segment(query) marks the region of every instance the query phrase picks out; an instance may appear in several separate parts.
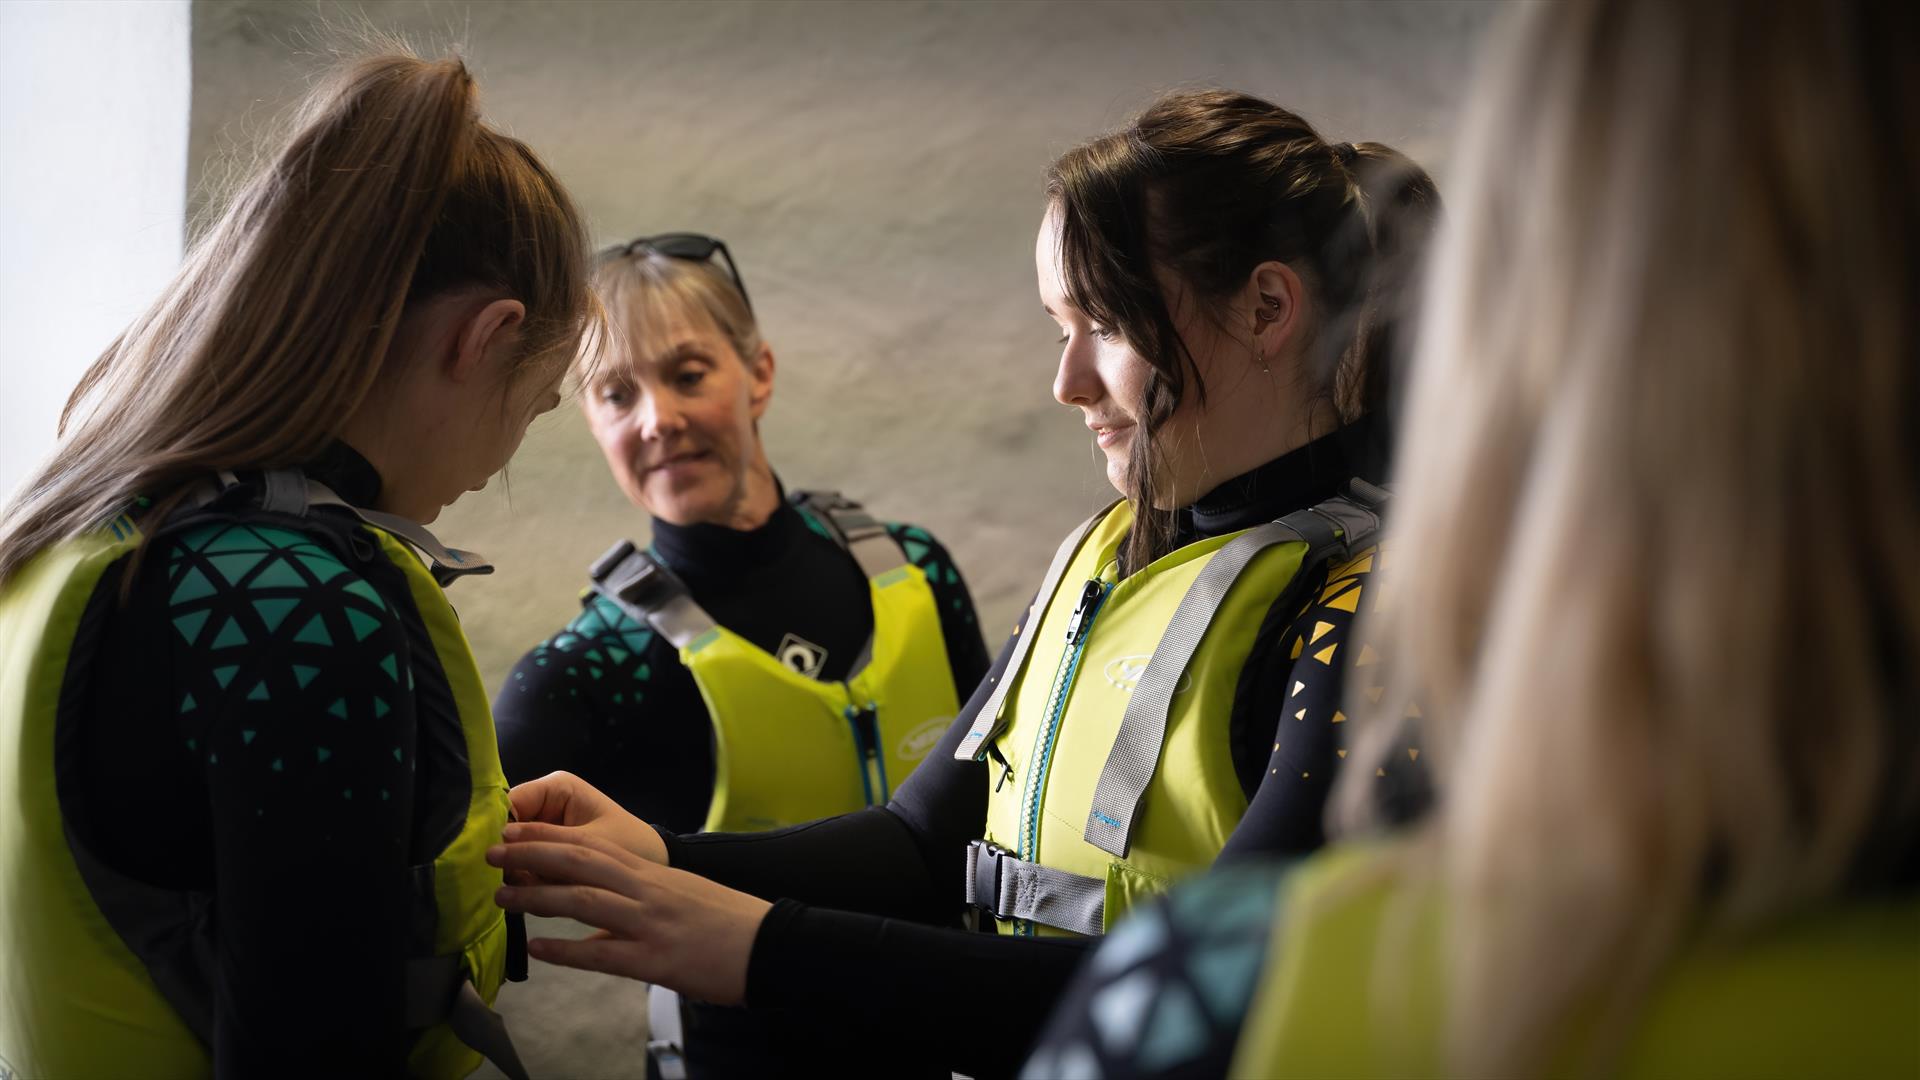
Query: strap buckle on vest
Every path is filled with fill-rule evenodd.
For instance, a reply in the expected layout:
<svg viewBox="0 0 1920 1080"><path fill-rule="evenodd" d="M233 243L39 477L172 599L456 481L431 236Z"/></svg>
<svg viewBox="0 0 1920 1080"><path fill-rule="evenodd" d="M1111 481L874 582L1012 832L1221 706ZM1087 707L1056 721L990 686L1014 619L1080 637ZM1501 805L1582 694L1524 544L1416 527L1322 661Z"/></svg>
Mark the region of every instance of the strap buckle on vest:
<svg viewBox="0 0 1920 1080"><path fill-rule="evenodd" d="M712 617L693 600L685 585L667 568L629 540L621 540L590 566L591 588L612 601L635 620L649 624L677 648L684 648L717 626Z"/></svg>
<svg viewBox="0 0 1920 1080"><path fill-rule="evenodd" d="M886 530L884 525L869 514L861 504L835 491L799 493L799 504L825 525L844 550L852 554L868 579L877 578L908 563L905 553Z"/></svg>
<svg viewBox="0 0 1920 1080"><path fill-rule="evenodd" d="M983 840L969 842L965 883L965 902L997 919L1022 919L1088 936L1104 934L1105 880L1051 868L1019 858L1015 853Z"/></svg>

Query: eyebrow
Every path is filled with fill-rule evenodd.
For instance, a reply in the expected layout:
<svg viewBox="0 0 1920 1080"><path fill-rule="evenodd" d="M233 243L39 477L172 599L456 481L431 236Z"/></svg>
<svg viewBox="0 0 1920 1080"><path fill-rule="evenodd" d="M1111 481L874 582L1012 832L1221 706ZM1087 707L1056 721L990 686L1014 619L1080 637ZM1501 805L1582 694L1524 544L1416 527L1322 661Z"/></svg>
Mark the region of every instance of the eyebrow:
<svg viewBox="0 0 1920 1080"><path fill-rule="evenodd" d="M681 341L666 351L649 358L647 362L653 366L667 366L680 361L690 359L711 360L709 350L695 341Z"/></svg>

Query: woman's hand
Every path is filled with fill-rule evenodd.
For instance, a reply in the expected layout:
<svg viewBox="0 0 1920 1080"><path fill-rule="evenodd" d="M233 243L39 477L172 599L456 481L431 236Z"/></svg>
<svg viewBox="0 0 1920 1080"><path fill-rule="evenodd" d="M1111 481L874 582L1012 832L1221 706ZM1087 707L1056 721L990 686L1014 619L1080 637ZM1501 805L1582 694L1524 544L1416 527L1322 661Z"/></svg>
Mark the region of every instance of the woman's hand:
<svg viewBox="0 0 1920 1080"><path fill-rule="evenodd" d="M531 956L556 964L610 973L669 987L698 999L727 1006L744 1002L749 955L770 903L699 876L660 865L600 836L578 831L567 841L522 840L494 846L487 851L487 862L506 871L509 881L536 879L540 884L502 886L495 897L502 908L532 915L570 917L600 930L585 940L535 938L527 944Z"/></svg>
<svg viewBox="0 0 1920 1080"><path fill-rule="evenodd" d="M559 771L515 787L509 792L516 822L507 825L503 834L507 841L575 842L584 837L599 837L642 859L665 866L669 862L666 848L656 831L589 784L569 772Z"/></svg>

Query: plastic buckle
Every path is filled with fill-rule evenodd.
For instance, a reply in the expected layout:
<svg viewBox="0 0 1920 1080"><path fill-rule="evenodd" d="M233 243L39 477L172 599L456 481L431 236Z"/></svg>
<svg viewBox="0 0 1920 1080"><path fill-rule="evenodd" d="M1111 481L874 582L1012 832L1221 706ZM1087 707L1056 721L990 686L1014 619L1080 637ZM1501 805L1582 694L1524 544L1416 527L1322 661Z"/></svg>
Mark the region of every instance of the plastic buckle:
<svg viewBox="0 0 1920 1080"><path fill-rule="evenodd" d="M997 919L1005 917L998 910L1001 857L1012 856L1012 852L986 841L973 841L972 846L978 849L973 869L973 883L974 905Z"/></svg>

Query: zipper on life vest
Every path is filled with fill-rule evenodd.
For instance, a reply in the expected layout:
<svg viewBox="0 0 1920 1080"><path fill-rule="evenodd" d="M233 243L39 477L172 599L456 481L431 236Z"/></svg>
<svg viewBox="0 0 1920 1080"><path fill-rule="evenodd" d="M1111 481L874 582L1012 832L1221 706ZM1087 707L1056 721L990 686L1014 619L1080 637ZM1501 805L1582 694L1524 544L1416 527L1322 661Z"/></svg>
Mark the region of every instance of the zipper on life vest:
<svg viewBox="0 0 1920 1080"><path fill-rule="evenodd" d="M1086 581L1066 627L1067 648L1059 663L1050 694L1046 720L1037 734L1035 748L1023 798L1023 824L1019 857L1038 862L1041 802L1065 704L1083 653L1088 633L1113 586L1096 578ZM1031 920L1016 920L1015 933L1020 936L1034 936L1035 930Z"/></svg>
<svg viewBox="0 0 1920 1080"><path fill-rule="evenodd" d="M869 701L863 709L853 704L849 688L850 700L843 713L851 728L867 806L879 805L891 797L877 724L877 703ZM876 789L880 794L876 800Z"/></svg>

